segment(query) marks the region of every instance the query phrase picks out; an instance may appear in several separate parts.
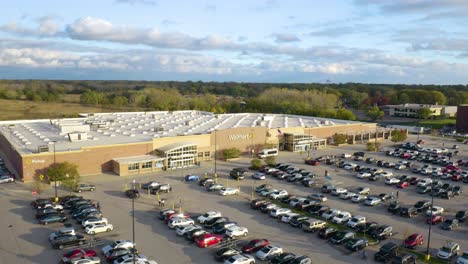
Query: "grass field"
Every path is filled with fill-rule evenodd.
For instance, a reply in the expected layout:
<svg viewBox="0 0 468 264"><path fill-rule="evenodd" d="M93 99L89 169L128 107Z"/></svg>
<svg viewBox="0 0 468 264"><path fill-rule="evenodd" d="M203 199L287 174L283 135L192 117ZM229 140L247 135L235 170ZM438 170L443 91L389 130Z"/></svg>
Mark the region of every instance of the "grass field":
<svg viewBox="0 0 468 264"><path fill-rule="evenodd" d="M21 100L6 100L0 99L0 120L34 119L47 118L74 117L81 113L111 112L114 111L140 111L143 109L116 109L86 106L81 105L77 103L71 103L67 102L61 103L37 102ZM70 98L69 101L74 100Z"/></svg>

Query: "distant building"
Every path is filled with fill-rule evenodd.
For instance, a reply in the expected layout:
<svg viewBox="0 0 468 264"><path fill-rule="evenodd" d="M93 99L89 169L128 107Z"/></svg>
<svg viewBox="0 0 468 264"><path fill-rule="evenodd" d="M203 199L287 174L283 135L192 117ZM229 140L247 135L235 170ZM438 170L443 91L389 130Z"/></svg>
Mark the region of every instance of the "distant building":
<svg viewBox="0 0 468 264"><path fill-rule="evenodd" d="M441 116L452 117L456 115L457 111L457 106L434 105L422 104L402 104L398 105L385 105L384 111L387 116L397 117L401 117L418 118L418 110L425 108L429 108L431 111L431 117L437 117Z"/></svg>
<svg viewBox="0 0 468 264"><path fill-rule="evenodd" d="M468 133L468 104L464 104L466 105L459 105L458 107L457 114L456 127L457 131L461 132Z"/></svg>

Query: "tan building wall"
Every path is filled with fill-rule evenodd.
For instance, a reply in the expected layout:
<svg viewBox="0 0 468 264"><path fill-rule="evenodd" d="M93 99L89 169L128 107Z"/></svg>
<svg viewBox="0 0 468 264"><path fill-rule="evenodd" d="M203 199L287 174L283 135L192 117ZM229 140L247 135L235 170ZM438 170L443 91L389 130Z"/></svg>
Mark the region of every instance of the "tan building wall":
<svg viewBox="0 0 468 264"><path fill-rule="evenodd" d="M17 176L23 175L22 157L19 154L16 150L2 134L0 134L0 150L5 156L8 160L6 162L16 171L17 177L18 179L19 177Z"/></svg>
<svg viewBox="0 0 468 264"><path fill-rule="evenodd" d="M332 136L336 133L354 133L352 132L358 133L366 131L375 131L376 127L376 124L356 124L342 125L338 125L331 127L324 127L310 128L310 136L311 135L321 138L327 138ZM306 128L304 132L305 134L309 134L308 128Z"/></svg>
<svg viewBox="0 0 468 264"><path fill-rule="evenodd" d="M78 165L78 170L81 175L87 175L98 174L104 172L113 172L113 164L112 159L122 157L142 155L151 153L153 144L150 142L145 142L141 143L137 143L105 146L86 147L79 151L61 152L56 152L56 163L68 161ZM33 177L43 174L44 176L46 170L54 161L54 153L47 153L33 154L23 155L23 176L25 181L31 181Z"/></svg>
<svg viewBox="0 0 468 264"><path fill-rule="evenodd" d="M211 145L214 146L216 141L218 151L224 149L235 148L239 149L243 152L251 151L252 147L256 150L263 147L267 141L268 129L264 127L257 127L247 128L234 128L217 131L211 134Z"/></svg>

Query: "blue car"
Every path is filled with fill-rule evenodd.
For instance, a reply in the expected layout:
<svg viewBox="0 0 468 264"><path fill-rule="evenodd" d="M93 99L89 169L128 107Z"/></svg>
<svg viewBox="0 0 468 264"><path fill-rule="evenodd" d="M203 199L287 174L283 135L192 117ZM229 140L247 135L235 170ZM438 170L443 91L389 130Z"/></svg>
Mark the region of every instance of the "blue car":
<svg viewBox="0 0 468 264"><path fill-rule="evenodd" d="M200 176L196 175L186 175L185 177L185 181L189 182L198 181L200 180Z"/></svg>

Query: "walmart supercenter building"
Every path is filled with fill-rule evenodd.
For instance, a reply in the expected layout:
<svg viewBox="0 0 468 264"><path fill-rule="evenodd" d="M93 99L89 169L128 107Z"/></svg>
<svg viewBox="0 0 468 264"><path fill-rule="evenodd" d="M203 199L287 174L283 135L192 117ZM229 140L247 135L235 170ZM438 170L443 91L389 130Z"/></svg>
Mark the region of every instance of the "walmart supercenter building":
<svg viewBox="0 0 468 264"><path fill-rule="evenodd" d="M347 134L349 143L388 139L391 132L372 123L368 123L303 116L251 113L220 114L198 111L180 111L166 112L130 112L82 114L80 118L36 120L6 121L0 122L0 150L8 165L18 178L27 181L44 174L47 168L55 162L69 162L77 164L81 175L91 175L112 172L121 176L154 172L194 166L201 162L214 159L216 150L220 159L222 149L236 148L246 153L255 153L264 148L278 147L280 150L297 152L324 148L335 133Z"/></svg>

